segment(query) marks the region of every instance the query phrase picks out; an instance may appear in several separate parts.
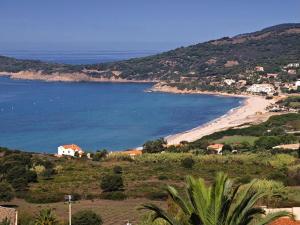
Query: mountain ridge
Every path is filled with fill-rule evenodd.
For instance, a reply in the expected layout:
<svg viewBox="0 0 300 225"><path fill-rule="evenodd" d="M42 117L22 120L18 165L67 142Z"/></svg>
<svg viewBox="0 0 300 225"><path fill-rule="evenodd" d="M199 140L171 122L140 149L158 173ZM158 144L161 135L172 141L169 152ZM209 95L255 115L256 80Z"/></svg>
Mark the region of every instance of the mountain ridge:
<svg viewBox="0 0 300 225"><path fill-rule="evenodd" d="M120 61L116 62L87 65L70 65L54 63L48 63L37 60L20 60L9 57L0 56L0 71L3 73L22 73L22 71L39 72L40 78L44 75L48 77L52 75L57 77L67 75L85 75L84 80L102 79L123 80L145 80L174 81L178 82L183 77L192 77L195 79L200 79L207 76L220 76L237 74L257 65L261 65L271 72L278 69L279 65L300 60L300 23L288 23L268 27L254 32L236 35L232 37L226 37L176 49L150 56Z"/></svg>

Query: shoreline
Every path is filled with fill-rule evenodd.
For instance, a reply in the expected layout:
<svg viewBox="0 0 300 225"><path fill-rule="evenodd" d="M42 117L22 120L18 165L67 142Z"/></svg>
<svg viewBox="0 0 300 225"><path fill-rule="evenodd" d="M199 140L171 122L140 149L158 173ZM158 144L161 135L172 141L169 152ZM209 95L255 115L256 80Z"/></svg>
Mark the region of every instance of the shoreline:
<svg viewBox="0 0 300 225"><path fill-rule="evenodd" d="M100 83L105 82L120 83L156 83L159 81L151 80L133 80L123 79L118 77L114 77L110 78L100 77L98 78L89 76L83 72L69 73L60 73L44 74L40 71L21 71L16 73L10 72L0 72L0 77L9 77L10 79L17 80L43 81L46 82L68 82L72 83L72 82L76 83L77 82L91 82Z"/></svg>
<svg viewBox="0 0 300 225"><path fill-rule="evenodd" d="M226 97L235 97L242 98L243 103L239 106L230 110L223 115L206 123L186 131L166 136L165 139L168 145L177 145L184 141L192 142L201 138L204 136L220 131L235 127L238 127L244 124L254 124L266 121L271 116L277 113L271 113L266 111L266 107L276 102L274 99L268 100L261 96L246 94L232 94L219 92L192 90L180 90L176 87L171 87L164 83L159 83L158 81L148 80L131 80L119 79L97 78L92 78L83 73L73 74L67 73L63 75L59 74L45 75L40 72L22 71L24 72L12 73L0 72L0 76L7 76L11 79L32 80L38 80L48 82L105 82L128 83L155 83L151 88L144 91L149 92L158 92L178 94L195 94L210 95Z"/></svg>
<svg viewBox="0 0 300 225"><path fill-rule="evenodd" d="M242 104L238 107L234 108L230 110L225 114L215 119L204 124L186 131L179 133L170 135L164 138L168 145L179 145L183 141L193 142L205 136L221 131L242 126L243 125L257 124L266 121L270 116L278 114L276 113L271 113L266 111L265 108L270 104L274 103L274 101L266 99L260 96L249 96L244 99Z"/></svg>

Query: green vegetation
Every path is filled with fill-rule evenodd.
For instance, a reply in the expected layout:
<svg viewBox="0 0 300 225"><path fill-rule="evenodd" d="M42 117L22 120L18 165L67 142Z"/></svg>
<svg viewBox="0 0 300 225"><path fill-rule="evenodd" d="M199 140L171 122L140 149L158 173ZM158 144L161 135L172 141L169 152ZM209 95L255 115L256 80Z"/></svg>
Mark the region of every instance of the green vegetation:
<svg viewBox="0 0 300 225"><path fill-rule="evenodd" d="M3 180L0 184L0 201L4 201L7 202L11 201L14 197L14 193L12 188L9 183L8 183L4 181Z"/></svg>
<svg viewBox="0 0 300 225"><path fill-rule="evenodd" d="M5 218L4 220L0 221L0 225L11 225L11 223L9 219Z"/></svg>
<svg viewBox="0 0 300 225"><path fill-rule="evenodd" d="M104 77L109 78L114 76L113 71L121 71L120 78L131 80L142 80L146 79L153 80L174 81L180 83L172 83L181 89L202 89L214 91L222 91L224 87L217 85L213 86L204 81L204 77L218 76L234 76L258 65L264 66L266 72L281 72L280 66L299 60L300 50L300 43L299 34L296 30L300 28L300 24L283 24L264 29L260 31L236 36L232 38L226 37L186 47L181 47L174 50L151 56L110 63L89 65L81 65L75 66L59 64L54 64L31 60L19 60L7 57L0 57L0 71L13 72L17 72L25 70L36 71L41 71L45 74L50 74L56 72L81 72L84 68L88 70L87 75L93 77ZM183 75L188 82L182 83L181 78ZM289 80L291 76L284 76L282 80ZM230 87L226 87L227 92L233 92ZM103 72L94 72L96 70Z"/></svg>
<svg viewBox="0 0 300 225"><path fill-rule="evenodd" d="M278 102L280 105L291 108L296 109L300 109L300 96L290 96Z"/></svg>
<svg viewBox="0 0 300 225"><path fill-rule="evenodd" d="M42 209L36 217L35 220L34 224L37 225L58 225L58 221L55 214L53 213L51 209Z"/></svg>
<svg viewBox="0 0 300 225"><path fill-rule="evenodd" d="M119 191L123 189L124 185L123 186L123 181L122 176L115 174L109 174L104 176L103 175L101 182L101 187L104 192L108 192Z"/></svg>
<svg viewBox="0 0 300 225"><path fill-rule="evenodd" d="M72 224L75 225L103 225L102 218L94 212L90 210L83 210L76 213L72 216Z"/></svg>
<svg viewBox="0 0 300 225"><path fill-rule="evenodd" d="M270 188L266 188L265 183L262 188L255 180L248 184L243 186L234 186L233 182L228 177L222 173L218 173L212 185L207 186L204 179L196 179L190 176L187 177L186 184L186 189L187 197L182 197L174 187L168 186L168 193L172 202L177 206L178 211L170 213L153 204L145 204L142 209L146 209L154 212L153 219L161 219L171 225L188 224L193 225L197 225L201 224L206 225L237 225L235 224L246 225L254 224L261 225L266 225L281 217L290 216L289 213L282 211L268 214L267 216L264 216L265 211L256 205L257 202L263 198L275 194L274 192L270 194Z"/></svg>
<svg viewBox="0 0 300 225"><path fill-rule="evenodd" d="M181 161L181 165L185 168L190 168L190 169L194 166L195 162L192 158L188 157L186 158L185 158Z"/></svg>
<svg viewBox="0 0 300 225"><path fill-rule="evenodd" d="M232 136L225 136L219 139L213 141L216 143L221 143L230 145L233 144L240 143L244 143L246 142L250 144L250 145L254 145L254 142L259 138L254 136L249 136L245 135L245 136L238 135L234 135Z"/></svg>

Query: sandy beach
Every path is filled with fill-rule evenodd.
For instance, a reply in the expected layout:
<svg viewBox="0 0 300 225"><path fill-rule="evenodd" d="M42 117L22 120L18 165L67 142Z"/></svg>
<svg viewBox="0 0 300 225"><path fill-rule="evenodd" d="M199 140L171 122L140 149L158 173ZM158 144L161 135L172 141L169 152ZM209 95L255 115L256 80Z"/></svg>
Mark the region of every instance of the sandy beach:
<svg viewBox="0 0 300 225"><path fill-rule="evenodd" d="M208 123L187 131L180 133L168 136L165 138L169 146L170 145L177 145L182 141L186 141L191 142L201 138L201 137L220 131L225 130L232 127L236 127L243 124L252 123L250 124L259 123L265 121L272 115L275 113L266 112L266 107L274 102L274 100L268 100L263 97L259 96L245 96L245 99L243 103L239 108L233 109L226 114Z"/></svg>

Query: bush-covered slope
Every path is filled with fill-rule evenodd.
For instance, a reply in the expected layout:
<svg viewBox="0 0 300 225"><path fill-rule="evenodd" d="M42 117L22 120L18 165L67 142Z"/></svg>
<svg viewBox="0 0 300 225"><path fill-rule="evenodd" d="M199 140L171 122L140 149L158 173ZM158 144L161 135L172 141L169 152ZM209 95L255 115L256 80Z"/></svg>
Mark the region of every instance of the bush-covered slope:
<svg viewBox="0 0 300 225"><path fill-rule="evenodd" d="M270 71L278 70L280 65L284 65L291 62L295 62L299 61L300 55L300 23L296 24L284 24L271 27L252 33L239 35L231 38L227 37L198 44L187 47L183 47L163 53L152 56L127 60L118 62L102 64L74 66L57 64L52 64L29 60L17 60L5 57L0 57L0 71L15 72L23 70L41 70L46 73L59 72L67 72L80 71L84 68L89 69L88 75L95 77L110 77L115 75L111 71L118 71L117 73L119 78L142 80L140 79L174 80L178 81L183 76L188 77L192 77L196 79L205 76L215 76L240 73L257 65L261 65Z"/></svg>

